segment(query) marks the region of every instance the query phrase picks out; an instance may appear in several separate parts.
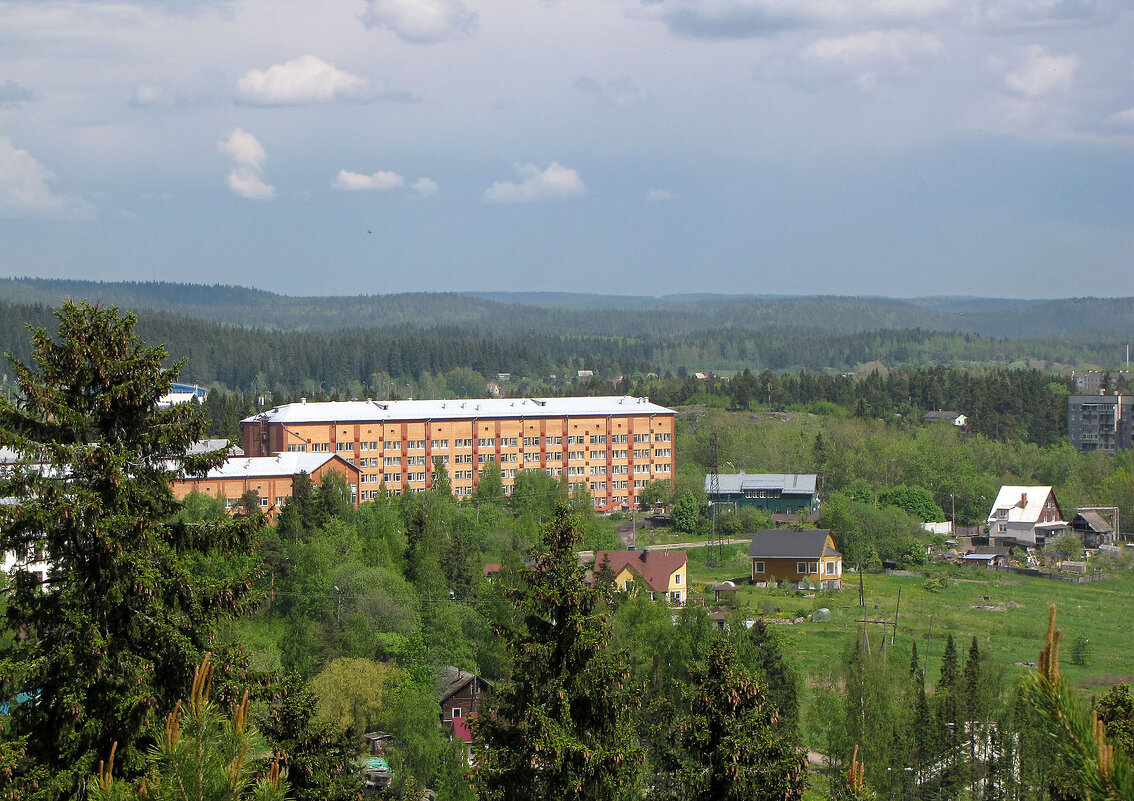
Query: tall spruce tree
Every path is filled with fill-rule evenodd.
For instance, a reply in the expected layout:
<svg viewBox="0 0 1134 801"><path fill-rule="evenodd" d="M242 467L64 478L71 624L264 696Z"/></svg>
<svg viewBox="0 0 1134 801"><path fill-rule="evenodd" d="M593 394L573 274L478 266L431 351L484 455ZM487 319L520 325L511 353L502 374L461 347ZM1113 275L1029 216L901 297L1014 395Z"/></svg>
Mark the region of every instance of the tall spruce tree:
<svg viewBox="0 0 1134 801"><path fill-rule="evenodd" d="M499 630L512 656L512 674L471 724L486 747L479 757L476 773L486 798L502 801L584 798L593 801L627 800L641 798L642 749L634 743L631 716L641 692L630 685L630 673L621 656L608 651L611 629L605 617L596 613L600 591L584 584L584 571L574 551L579 535L573 515L561 503L552 522L543 531L542 544L531 551L532 563L523 570L524 581L504 591L518 612L519 626Z"/></svg>
<svg viewBox="0 0 1134 801"><path fill-rule="evenodd" d="M805 785L805 759L794 738L783 734L776 726L778 714L751 674L740 663L724 636L716 635L710 645L705 660L694 668L691 676L693 683L688 694L689 712L680 723L678 739L684 753L680 773L684 799L691 801L742 801L746 799L765 799L769 801L797 801L802 798Z"/></svg>
<svg viewBox="0 0 1134 801"><path fill-rule="evenodd" d="M55 312L60 326L56 340L44 329L32 330L34 366L11 359L21 394L15 401L0 400L0 445L16 451L20 460L0 478L0 496L15 500L0 506L0 551L40 552L49 566L44 574L16 568L8 588L7 625L18 635L0 658L0 674L10 679L4 692L29 691L37 698L13 708L11 731L25 739L27 763L16 771L47 768L54 780L35 794L71 793L118 742L119 769L136 771L154 720L170 710L187 685L216 622L235 613L249 596L257 564L253 556L260 515L192 524L172 518L178 507L169 484L177 476L200 473L224 460L224 450L187 457L190 445L203 436L205 421L194 403L158 409L180 367L165 368L166 350L146 347L135 334L135 316L110 308L68 302Z"/></svg>

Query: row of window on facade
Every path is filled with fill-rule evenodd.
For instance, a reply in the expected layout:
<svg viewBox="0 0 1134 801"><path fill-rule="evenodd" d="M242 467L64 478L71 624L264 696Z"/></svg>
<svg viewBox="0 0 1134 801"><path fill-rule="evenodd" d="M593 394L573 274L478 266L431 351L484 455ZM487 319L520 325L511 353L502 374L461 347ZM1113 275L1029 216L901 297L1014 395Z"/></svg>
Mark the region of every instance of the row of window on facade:
<svg viewBox="0 0 1134 801"><path fill-rule="evenodd" d="M567 445L600 445L627 443L631 441L636 444L649 443L652 437L648 433L629 435L625 434L597 435L526 437L522 438L523 447L534 447L562 445L565 438ZM360 441L357 448L362 451L401 451L404 443L406 450L426 450L426 440L406 440L395 439L384 441ZM483 437L476 439L477 448L513 447L520 447L521 437ZM286 448L292 452L331 452L331 443L292 443ZM452 449L472 449L474 438L457 438L452 440ZM450 450L450 439L429 440L430 450ZM355 443L351 440L334 443L334 451L345 452L355 450ZM653 442L666 443L673 441L671 433L658 433L653 436Z"/></svg>
<svg viewBox="0 0 1134 801"><path fill-rule="evenodd" d="M802 575L819 574L820 570L818 562L811 562L801 561L796 563L796 573ZM837 568L836 563L832 561L824 562L824 570L826 575L835 575ZM766 573L764 561L755 561L753 569L754 574L762 574Z"/></svg>

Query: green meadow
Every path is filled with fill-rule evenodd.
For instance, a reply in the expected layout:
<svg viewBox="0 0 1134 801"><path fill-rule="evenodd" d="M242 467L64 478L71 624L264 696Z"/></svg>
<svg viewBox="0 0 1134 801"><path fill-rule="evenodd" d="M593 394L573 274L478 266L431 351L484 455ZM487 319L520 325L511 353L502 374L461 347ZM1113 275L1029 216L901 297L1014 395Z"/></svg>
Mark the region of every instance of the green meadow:
<svg viewBox="0 0 1134 801"><path fill-rule="evenodd" d="M866 619L892 621L898 613L895 646L908 656L911 642L916 640L921 657L929 650L927 680L935 683L946 635L952 632L962 653L974 635L982 652L1004 667L1007 687L1037 659L1046 629L1050 603L1058 606L1058 626L1063 629L1062 670L1068 680L1088 694L1120 681L1134 681L1134 571L1119 572L1104 579L1080 584L1051 579L954 566L934 566L925 571L946 582L938 591L928 590L926 577L862 573ZM842 591L803 593L747 585L748 561L741 546L726 547L726 562L719 566L707 566L705 548L690 550L690 576L694 589L728 578L737 581L736 615L788 618L808 617L807 622L778 627L809 687L819 687L841 670L843 652L852 632L861 632L864 609L858 605L859 574L844 572ZM881 648L883 630L890 631L889 626L867 623L873 645ZM1086 641L1083 664L1074 664L1073 645L1080 637ZM828 623L810 622L810 614L823 606L831 611Z"/></svg>

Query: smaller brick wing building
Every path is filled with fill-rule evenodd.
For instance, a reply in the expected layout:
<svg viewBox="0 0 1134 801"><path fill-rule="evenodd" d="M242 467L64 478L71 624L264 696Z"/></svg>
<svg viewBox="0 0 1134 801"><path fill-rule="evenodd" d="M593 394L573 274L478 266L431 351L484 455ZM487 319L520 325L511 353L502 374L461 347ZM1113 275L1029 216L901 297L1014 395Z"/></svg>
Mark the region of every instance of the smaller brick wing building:
<svg viewBox="0 0 1134 801"><path fill-rule="evenodd" d="M307 473L314 484L319 484L330 471L340 472L350 485L353 503L357 506L358 494L359 469L336 454L326 453L283 453L268 457L244 457L230 458L201 478L186 478L172 483L173 494L179 501L194 491L225 499L226 508L232 509L246 491L253 490L258 493L261 507L271 519L288 498L292 497L295 477L301 473Z"/></svg>

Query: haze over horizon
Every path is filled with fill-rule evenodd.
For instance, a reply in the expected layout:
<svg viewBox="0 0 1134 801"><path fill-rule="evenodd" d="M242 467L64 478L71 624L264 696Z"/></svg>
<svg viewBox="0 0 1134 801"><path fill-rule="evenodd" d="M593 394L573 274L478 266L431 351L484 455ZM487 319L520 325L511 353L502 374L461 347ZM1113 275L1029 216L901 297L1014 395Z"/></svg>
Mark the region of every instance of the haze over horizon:
<svg viewBox="0 0 1134 801"><path fill-rule="evenodd" d="M912 297L937 296L1036 298L1134 296L1134 54L1134 9L1122 0L558 0L504 3L499 0L58 0L0 0L0 270L7 275L242 285L294 296L362 295L414 291L544 291L656 296L690 293Z"/></svg>

